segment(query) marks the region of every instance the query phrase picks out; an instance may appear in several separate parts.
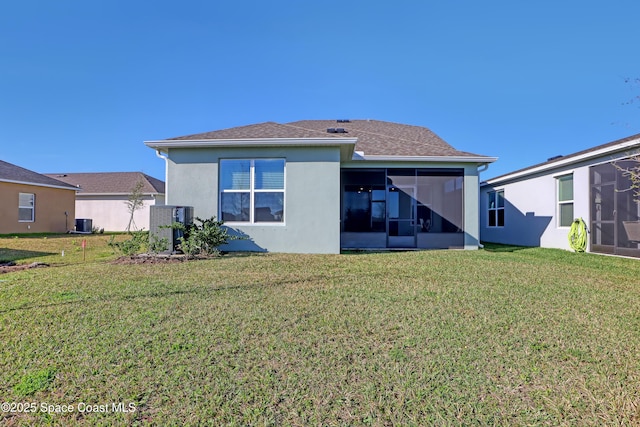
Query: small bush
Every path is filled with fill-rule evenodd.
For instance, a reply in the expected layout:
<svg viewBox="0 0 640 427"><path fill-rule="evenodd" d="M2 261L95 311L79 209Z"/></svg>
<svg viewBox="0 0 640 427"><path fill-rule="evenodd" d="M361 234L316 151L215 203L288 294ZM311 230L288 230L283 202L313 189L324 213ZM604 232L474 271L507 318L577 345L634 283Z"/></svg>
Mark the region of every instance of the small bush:
<svg viewBox="0 0 640 427"><path fill-rule="evenodd" d="M157 254L166 251L169 247L169 240L166 238L158 238L158 236L154 234L155 235L150 235L149 242L149 252L153 254Z"/></svg>
<svg viewBox="0 0 640 427"><path fill-rule="evenodd" d="M244 237L229 235L227 229L222 226L224 221L219 221L212 217L208 219L203 219L196 217L194 223L186 226L180 223L174 223L172 228L182 231L185 235L179 238L180 242L179 249L190 257L198 255L213 256L220 255L219 246L226 244L232 240L242 239Z"/></svg>
<svg viewBox="0 0 640 427"><path fill-rule="evenodd" d="M116 242L113 235L107 244L116 251L126 256L133 256L143 252L149 243L149 239L148 232L143 230L130 232L131 238L121 242Z"/></svg>

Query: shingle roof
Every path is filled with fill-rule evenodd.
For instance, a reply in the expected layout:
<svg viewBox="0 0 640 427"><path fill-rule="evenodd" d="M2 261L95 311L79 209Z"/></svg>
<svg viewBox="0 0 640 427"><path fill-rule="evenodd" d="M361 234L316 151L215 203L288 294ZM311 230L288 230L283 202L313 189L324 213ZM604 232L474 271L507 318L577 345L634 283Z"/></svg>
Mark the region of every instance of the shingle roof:
<svg viewBox="0 0 640 427"><path fill-rule="evenodd" d="M574 161L573 159L583 159L584 156L588 156L592 153L597 154L602 152L602 150L613 152L620 149L619 146L623 144L635 141L639 141L638 143L635 143L630 147L623 148L626 150L632 149L635 147L640 148L640 134L636 134L630 136L573 153L566 155L562 155L554 157L544 162L539 163L494 177L486 181L492 181L492 182L517 174L526 174L530 171L538 170L541 168L554 168L558 164L564 164Z"/></svg>
<svg viewBox="0 0 640 427"><path fill-rule="evenodd" d="M140 172L101 172L99 173L69 173L45 174L48 176L79 188L79 195L86 194L130 194L132 190L139 180L143 183L142 194L164 194L165 190L165 182Z"/></svg>
<svg viewBox="0 0 640 427"><path fill-rule="evenodd" d="M75 190L77 189L59 180L50 177L18 166L4 161L0 160L0 181L17 182L41 186L66 188Z"/></svg>
<svg viewBox="0 0 640 427"><path fill-rule="evenodd" d="M330 136L337 136L324 132L315 131L298 127L299 128L273 122L262 123L243 126L178 137L168 139L171 140L201 140L224 139L251 139L274 138L324 138Z"/></svg>
<svg viewBox="0 0 640 427"><path fill-rule="evenodd" d="M363 152L367 155L392 156L464 156L475 157L479 155L457 150L443 140L428 128L410 125L374 120L352 120L339 122L335 120L304 120L283 124L268 122L167 139L170 140L194 140L284 138L357 138L355 150ZM330 128L343 128L346 133L330 133L326 131Z"/></svg>
<svg viewBox="0 0 640 427"><path fill-rule="evenodd" d="M324 131L326 135L332 135L327 133L328 128L343 128L347 133L341 135L358 138L355 149L369 155L394 156L478 156L474 154L457 150L429 129L424 127L374 120L351 120L347 122L338 122L334 120L304 120L290 123L288 124L292 126L315 130L320 132Z"/></svg>

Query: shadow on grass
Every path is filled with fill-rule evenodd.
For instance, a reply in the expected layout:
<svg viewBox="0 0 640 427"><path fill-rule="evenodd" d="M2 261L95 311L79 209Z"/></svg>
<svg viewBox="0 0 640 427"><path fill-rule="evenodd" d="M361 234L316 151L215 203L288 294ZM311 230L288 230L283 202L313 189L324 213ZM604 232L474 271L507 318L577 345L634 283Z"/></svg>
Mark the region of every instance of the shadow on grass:
<svg viewBox="0 0 640 427"><path fill-rule="evenodd" d="M234 251L221 251L221 255L222 255L221 259L228 258L245 258L249 257L264 256L269 254L266 252L248 251L244 252Z"/></svg>
<svg viewBox="0 0 640 427"><path fill-rule="evenodd" d="M514 252L522 250L531 249L531 247L525 246L518 246L501 244L493 243L488 243L483 242L484 250L491 252Z"/></svg>
<svg viewBox="0 0 640 427"><path fill-rule="evenodd" d="M381 254L390 254L402 252L415 252L434 251L447 250L445 249L434 249L412 248L372 248L370 249L349 249L341 250L339 254L346 255L358 255Z"/></svg>
<svg viewBox="0 0 640 427"><path fill-rule="evenodd" d="M55 255L55 253L38 251L21 250L5 248L0 248L0 264L8 262L31 258L41 257Z"/></svg>
<svg viewBox="0 0 640 427"><path fill-rule="evenodd" d="M169 289L165 291L155 291L144 293L129 295L104 295L96 297L80 298L75 298L75 294L71 294L63 293L52 296L56 298L62 298L62 300L37 304L32 304L26 303L15 307L11 307L4 309L0 309L0 314L17 311L37 309L76 304L101 303L107 301L111 302L120 301L133 301L144 298L163 298L181 295L208 295L226 291L249 290L258 288L277 287L301 283L310 281L321 282L329 277L322 274L301 279L289 280L283 280L272 283L255 283L243 285L236 285L212 287L205 287L201 286L184 289Z"/></svg>
<svg viewBox="0 0 640 427"><path fill-rule="evenodd" d="M0 234L0 238L11 238L15 239L20 238L32 238L34 239L45 238L68 237L68 234L43 232L41 233L18 233L4 234Z"/></svg>

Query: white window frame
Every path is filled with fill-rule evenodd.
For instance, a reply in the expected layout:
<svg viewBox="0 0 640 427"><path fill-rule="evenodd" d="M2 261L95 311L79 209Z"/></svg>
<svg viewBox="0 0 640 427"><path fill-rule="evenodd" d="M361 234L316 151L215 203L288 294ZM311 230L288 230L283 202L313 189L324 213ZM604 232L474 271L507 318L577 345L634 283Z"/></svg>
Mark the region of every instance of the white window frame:
<svg viewBox="0 0 640 427"><path fill-rule="evenodd" d="M557 219L556 224L557 228L569 228L575 216L575 206L574 201L575 197L574 176L573 172L565 174L555 176L556 182L556 217ZM560 190L561 180L569 177L571 178L572 193L573 197L569 200L560 200ZM561 213L561 206L565 205L571 205L573 213L571 221L568 225L562 225L561 220L562 220Z"/></svg>
<svg viewBox="0 0 640 427"><path fill-rule="evenodd" d="M286 158L227 158L219 160L219 185L221 181L222 165L223 161L230 161L237 160L250 162L249 177L250 182L249 189L223 189L219 187L219 193L218 197L219 205L218 209L219 213L218 218L222 219L222 193L248 193L250 198L249 205L249 221L223 221L227 224L250 225L285 225L286 217L285 211L286 201ZM283 169L283 189L255 189L255 162L263 160L281 160L284 162ZM282 193L283 197L283 208L282 221L255 221L255 194L259 193Z"/></svg>
<svg viewBox="0 0 640 427"><path fill-rule="evenodd" d="M35 222L35 193L24 193L20 192L18 196L18 222L25 222L23 223L31 222ZM27 209L31 210L31 218L28 220L20 219L20 210ZM30 196L30 205L24 205L20 203L23 196Z"/></svg>
<svg viewBox="0 0 640 427"><path fill-rule="evenodd" d="M496 190L487 192L487 228L503 228L506 221L504 201L506 201L504 194L506 190L502 189ZM495 194L494 198L497 205L498 197L499 192L502 194L503 206L501 207L495 206L491 207L489 200L491 194ZM503 224L499 226L498 215L498 211L503 210ZM490 219L493 215L495 219L495 225L490 225Z"/></svg>

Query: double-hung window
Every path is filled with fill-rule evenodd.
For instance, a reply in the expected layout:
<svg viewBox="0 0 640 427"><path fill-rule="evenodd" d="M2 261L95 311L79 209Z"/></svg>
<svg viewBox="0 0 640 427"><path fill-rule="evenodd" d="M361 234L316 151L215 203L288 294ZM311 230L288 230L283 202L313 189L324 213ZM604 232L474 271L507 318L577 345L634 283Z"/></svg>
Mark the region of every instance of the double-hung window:
<svg viewBox="0 0 640 427"><path fill-rule="evenodd" d="M504 190L500 190L498 191L493 191L488 193L488 227L503 227L505 219L504 210Z"/></svg>
<svg viewBox="0 0 640 427"><path fill-rule="evenodd" d="M220 218L225 222L261 223L265 222L278 223L284 222L284 183L285 159L222 159L220 163Z"/></svg>
<svg viewBox="0 0 640 427"><path fill-rule="evenodd" d="M35 195L31 193L19 193L18 214L18 218L19 222L34 222L35 216Z"/></svg>
<svg viewBox="0 0 640 427"><path fill-rule="evenodd" d="M573 174L557 177L558 214L558 227L570 227L574 219L573 185Z"/></svg>

